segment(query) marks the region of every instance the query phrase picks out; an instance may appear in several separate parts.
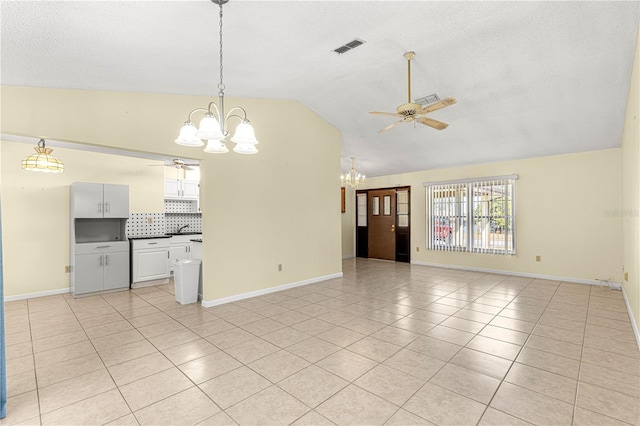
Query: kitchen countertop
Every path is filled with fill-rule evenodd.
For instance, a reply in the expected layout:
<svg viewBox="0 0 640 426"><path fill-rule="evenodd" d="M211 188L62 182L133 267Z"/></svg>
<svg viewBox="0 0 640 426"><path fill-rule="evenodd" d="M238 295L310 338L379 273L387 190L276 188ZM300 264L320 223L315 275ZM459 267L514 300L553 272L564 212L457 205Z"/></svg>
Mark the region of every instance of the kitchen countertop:
<svg viewBox="0 0 640 426"><path fill-rule="evenodd" d="M187 235L185 236L194 235L202 235L202 232L187 232L183 233L171 233L154 235L150 235L132 236L127 238L130 240L150 239L167 238L171 238L172 236ZM201 238L197 239L193 239L190 241L202 242Z"/></svg>

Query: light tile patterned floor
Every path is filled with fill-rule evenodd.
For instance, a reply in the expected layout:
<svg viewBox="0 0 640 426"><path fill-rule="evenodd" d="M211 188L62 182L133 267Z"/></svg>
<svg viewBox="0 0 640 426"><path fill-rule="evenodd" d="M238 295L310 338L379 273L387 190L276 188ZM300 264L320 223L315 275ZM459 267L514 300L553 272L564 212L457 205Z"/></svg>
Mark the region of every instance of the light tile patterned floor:
<svg viewBox="0 0 640 426"><path fill-rule="evenodd" d="M208 309L195 305L181 306L175 302L170 284L77 299L64 295L6 303L8 415L0 424L229 425L510 425L609 425L640 424L640 357L621 292L602 287L360 259L344 260L344 277Z"/></svg>

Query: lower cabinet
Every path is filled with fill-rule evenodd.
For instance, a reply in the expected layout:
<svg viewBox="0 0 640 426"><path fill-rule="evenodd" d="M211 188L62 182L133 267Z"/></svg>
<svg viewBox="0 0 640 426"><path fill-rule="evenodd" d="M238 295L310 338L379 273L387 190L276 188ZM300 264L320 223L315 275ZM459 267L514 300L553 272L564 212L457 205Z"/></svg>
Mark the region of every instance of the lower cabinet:
<svg viewBox="0 0 640 426"><path fill-rule="evenodd" d="M202 234L198 234L194 235L184 235L172 236L170 240L170 260L169 265L171 273L174 271L174 265L176 260L192 259L193 242L191 242L191 239L200 238Z"/></svg>
<svg viewBox="0 0 640 426"><path fill-rule="evenodd" d="M169 238L153 239L134 240L132 246L132 283L168 278L170 276L169 263Z"/></svg>
<svg viewBox="0 0 640 426"><path fill-rule="evenodd" d="M127 242L118 241L118 242L76 244L73 284L73 293L77 295L107 290L122 289L129 287L129 246Z"/></svg>
<svg viewBox="0 0 640 426"><path fill-rule="evenodd" d="M171 244L170 249L170 258L169 267L171 272L175 271L174 270L175 262L177 260L191 259L191 253L192 243L182 243L180 244Z"/></svg>

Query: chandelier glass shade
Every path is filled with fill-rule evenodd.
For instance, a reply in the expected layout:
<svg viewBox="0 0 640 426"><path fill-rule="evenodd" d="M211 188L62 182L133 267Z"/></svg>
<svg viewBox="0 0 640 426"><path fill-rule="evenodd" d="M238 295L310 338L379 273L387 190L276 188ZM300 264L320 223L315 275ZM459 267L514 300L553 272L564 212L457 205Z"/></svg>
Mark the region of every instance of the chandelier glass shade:
<svg viewBox="0 0 640 426"><path fill-rule="evenodd" d="M37 154L32 154L23 159L21 163L22 169L28 171L36 171L48 173L60 173L64 172L64 165L62 161L51 154L53 150L50 148L46 148L44 139L40 139L38 146L34 148Z"/></svg>
<svg viewBox="0 0 640 426"><path fill-rule="evenodd" d="M361 184L364 184L365 180L365 175L358 173L355 169L355 157L351 157L351 169L345 174L341 175L341 185L343 186L356 187Z"/></svg>
<svg viewBox="0 0 640 426"><path fill-rule="evenodd" d="M199 147L205 145L204 141L207 141L204 151L208 153L225 153L230 152L224 141L228 135L226 127L231 118L237 118L240 122L236 129L234 134L230 141L236 144L232 151L243 154L254 154L258 152L255 145L259 143L255 136L255 132L248 119L246 111L240 107L232 107L225 116L224 103L223 62L223 45L222 41L223 33L222 29L223 23L223 5L229 0L210 0L214 3L219 5L219 39L220 73L218 87L218 93L219 101L217 106L214 102L209 103L208 108L197 108L191 111L180 131L179 135L175 142L180 145L192 147ZM192 121L192 116L198 112L204 112L204 115L197 128ZM235 114L237 110L241 115Z"/></svg>

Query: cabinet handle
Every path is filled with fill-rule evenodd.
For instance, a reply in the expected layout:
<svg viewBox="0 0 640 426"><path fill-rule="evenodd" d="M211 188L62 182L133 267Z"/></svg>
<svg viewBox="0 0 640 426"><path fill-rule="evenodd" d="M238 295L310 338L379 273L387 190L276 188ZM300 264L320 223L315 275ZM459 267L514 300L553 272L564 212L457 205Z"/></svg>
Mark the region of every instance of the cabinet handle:
<svg viewBox="0 0 640 426"><path fill-rule="evenodd" d="M167 253L167 257L169 260L170 256L170 254L168 251Z"/></svg>
<svg viewBox="0 0 640 426"><path fill-rule="evenodd" d="M101 267L104 266L104 262L103 255L100 255L100 265Z"/></svg>
<svg viewBox="0 0 640 426"><path fill-rule="evenodd" d="M109 266L109 255L105 255L105 266Z"/></svg>
<svg viewBox="0 0 640 426"><path fill-rule="evenodd" d="M103 213L103 204L102 202L98 202L98 208L97 212L99 213Z"/></svg>
<svg viewBox="0 0 640 426"><path fill-rule="evenodd" d="M106 202L104 203L105 205L105 214L109 214L110 212L110 202Z"/></svg>
<svg viewBox="0 0 640 426"><path fill-rule="evenodd" d="M95 248L99 249L102 249L112 247L109 245L105 245L103 246L98 246Z"/></svg>
<svg viewBox="0 0 640 426"><path fill-rule="evenodd" d="M156 245L159 243L157 242L148 242L148 245Z"/></svg>

